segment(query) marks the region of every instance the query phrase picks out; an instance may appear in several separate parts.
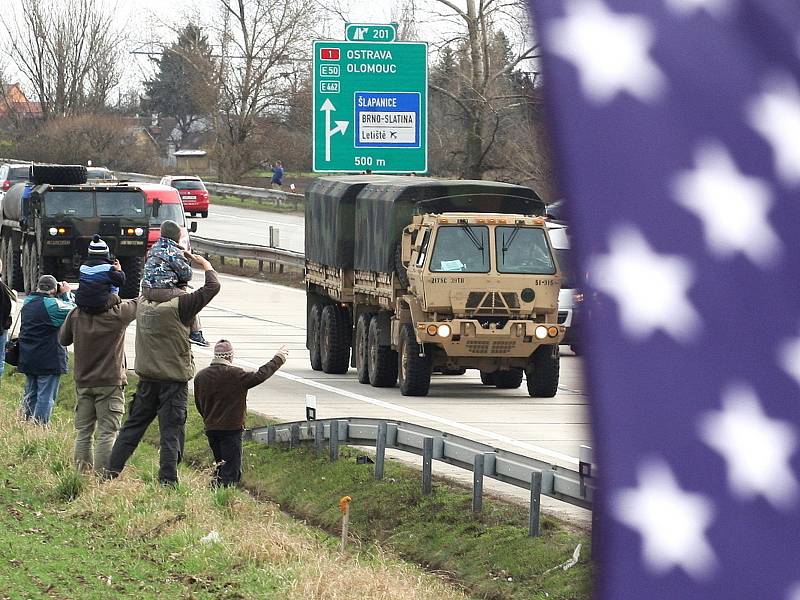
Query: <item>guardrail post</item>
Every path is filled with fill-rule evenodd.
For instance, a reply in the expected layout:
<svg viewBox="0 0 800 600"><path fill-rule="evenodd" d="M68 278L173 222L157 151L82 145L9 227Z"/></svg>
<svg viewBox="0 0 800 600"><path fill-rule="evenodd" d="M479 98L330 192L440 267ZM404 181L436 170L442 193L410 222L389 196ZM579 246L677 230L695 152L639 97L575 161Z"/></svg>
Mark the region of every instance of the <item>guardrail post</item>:
<svg viewBox="0 0 800 600"><path fill-rule="evenodd" d="M432 471L433 449L433 437L425 437L423 441L423 454L422 477L422 491L423 495L430 495L432 491Z"/></svg>
<svg viewBox="0 0 800 600"><path fill-rule="evenodd" d="M479 514L482 510L482 497L484 473L484 459L485 455L481 453L474 456L473 473L473 490L472 511Z"/></svg>
<svg viewBox="0 0 800 600"><path fill-rule="evenodd" d="M291 426L290 433L291 434L290 441L290 448L294 448L299 446L300 436L300 425L296 423Z"/></svg>
<svg viewBox="0 0 800 600"><path fill-rule="evenodd" d="M258 260L258 268L259 272L263 272L263 260Z"/></svg>
<svg viewBox="0 0 800 600"><path fill-rule="evenodd" d="M321 454L323 449L324 437L324 422L316 421L314 425L314 442L315 450L317 454Z"/></svg>
<svg viewBox="0 0 800 600"><path fill-rule="evenodd" d="M386 422L380 422L378 426L378 430L376 442L376 459L374 472L374 476L376 480L382 479L384 474L384 467L387 432L387 426Z"/></svg>
<svg viewBox="0 0 800 600"><path fill-rule="evenodd" d="M267 445L272 446L276 445L276 430L275 426L269 426L267 430Z"/></svg>
<svg viewBox="0 0 800 600"><path fill-rule="evenodd" d="M535 470L531 473L530 496L529 533L529 536L534 537L538 536L540 531L540 517L541 497L542 475L541 470Z"/></svg>
<svg viewBox="0 0 800 600"><path fill-rule="evenodd" d="M329 448L330 460L334 461L338 459L339 433L339 422L336 420L332 420L330 423L330 429Z"/></svg>

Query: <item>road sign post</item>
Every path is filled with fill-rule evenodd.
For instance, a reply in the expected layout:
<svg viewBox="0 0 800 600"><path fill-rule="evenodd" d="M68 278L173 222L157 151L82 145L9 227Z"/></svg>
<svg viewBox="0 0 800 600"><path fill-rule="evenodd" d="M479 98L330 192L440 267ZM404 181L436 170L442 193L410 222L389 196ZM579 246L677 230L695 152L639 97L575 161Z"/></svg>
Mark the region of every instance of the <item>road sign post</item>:
<svg viewBox="0 0 800 600"><path fill-rule="evenodd" d="M315 41L313 45L314 100L313 131L313 170L319 172L364 172L421 173L427 171L427 44L415 42L377 42ZM355 36L354 27L380 28L392 26L348 24L347 37ZM371 28L358 34L369 36Z"/></svg>

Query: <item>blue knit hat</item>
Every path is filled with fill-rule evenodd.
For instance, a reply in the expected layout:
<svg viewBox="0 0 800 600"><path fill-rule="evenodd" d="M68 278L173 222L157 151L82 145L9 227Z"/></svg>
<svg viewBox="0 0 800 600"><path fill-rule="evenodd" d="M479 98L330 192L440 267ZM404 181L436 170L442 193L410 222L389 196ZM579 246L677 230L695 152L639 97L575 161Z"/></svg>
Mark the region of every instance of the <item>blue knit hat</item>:
<svg viewBox="0 0 800 600"><path fill-rule="evenodd" d="M101 239L99 235L95 234L92 240L89 244L88 249L88 253L90 257L96 257L101 256L109 259L109 249L106 243Z"/></svg>

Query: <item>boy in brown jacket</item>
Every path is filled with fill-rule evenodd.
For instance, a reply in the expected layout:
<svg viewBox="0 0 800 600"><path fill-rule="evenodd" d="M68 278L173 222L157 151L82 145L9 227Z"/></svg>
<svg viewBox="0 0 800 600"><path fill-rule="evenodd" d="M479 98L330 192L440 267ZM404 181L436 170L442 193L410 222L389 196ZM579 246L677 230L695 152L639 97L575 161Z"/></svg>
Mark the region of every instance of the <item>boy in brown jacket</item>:
<svg viewBox="0 0 800 600"><path fill-rule="evenodd" d="M233 356L233 347L228 340L220 340L214 347L214 358L209 367L201 370L196 374L194 381L195 403L198 411L203 418L207 437L215 459L216 467L213 484L217 486L232 486L239 482L241 475L242 435L245 421L247 393L249 389L258 385L273 375L286 361L288 354L287 346L282 346L272 360L264 364L256 371L248 371L232 364Z"/></svg>

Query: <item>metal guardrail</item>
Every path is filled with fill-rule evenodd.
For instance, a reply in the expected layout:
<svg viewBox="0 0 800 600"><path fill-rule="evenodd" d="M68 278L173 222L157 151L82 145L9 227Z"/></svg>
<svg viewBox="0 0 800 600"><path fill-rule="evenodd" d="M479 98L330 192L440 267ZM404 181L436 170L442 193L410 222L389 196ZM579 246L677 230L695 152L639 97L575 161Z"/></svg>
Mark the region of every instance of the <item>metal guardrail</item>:
<svg viewBox="0 0 800 600"><path fill-rule="evenodd" d="M203 255L207 258L211 256L219 256L223 265L226 258L239 259L239 266L242 267L245 260L253 260L258 261L259 271L263 271L263 264L267 262L272 270L276 264L282 268L286 266L302 270L305 264L304 253L273 247L256 245L242 244L191 235L192 252Z"/></svg>
<svg viewBox="0 0 800 600"><path fill-rule="evenodd" d="M318 452L324 452L326 444L331 460L338 458L338 446L345 444L376 447L375 479L383 478L385 450L389 448L423 456L422 489L424 494L430 493L432 488L432 461L439 461L473 472L473 511L480 512L482 504L483 477L487 477L531 491L529 535L538 535L540 494L586 509L592 509L596 474L592 461L590 448L582 447L578 471L572 470L537 459L504 450L445 432L401 421L364 418L341 418L287 423L248 430L245 437L270 446L288 444L292 447L311 442Z"/></svg>
<svg viewBox="0 0 800 600"><path fill-rule="evenodd" d="M295 208L303 201L304 195L271 189L213 182L204 182L207 189L214 195L236 197L242 199L250 199L262 202L270 202L278 205L293 204ZM118 178L155 183L160 181L162 177L146 174L127 172L116 172Z"/></svg>

